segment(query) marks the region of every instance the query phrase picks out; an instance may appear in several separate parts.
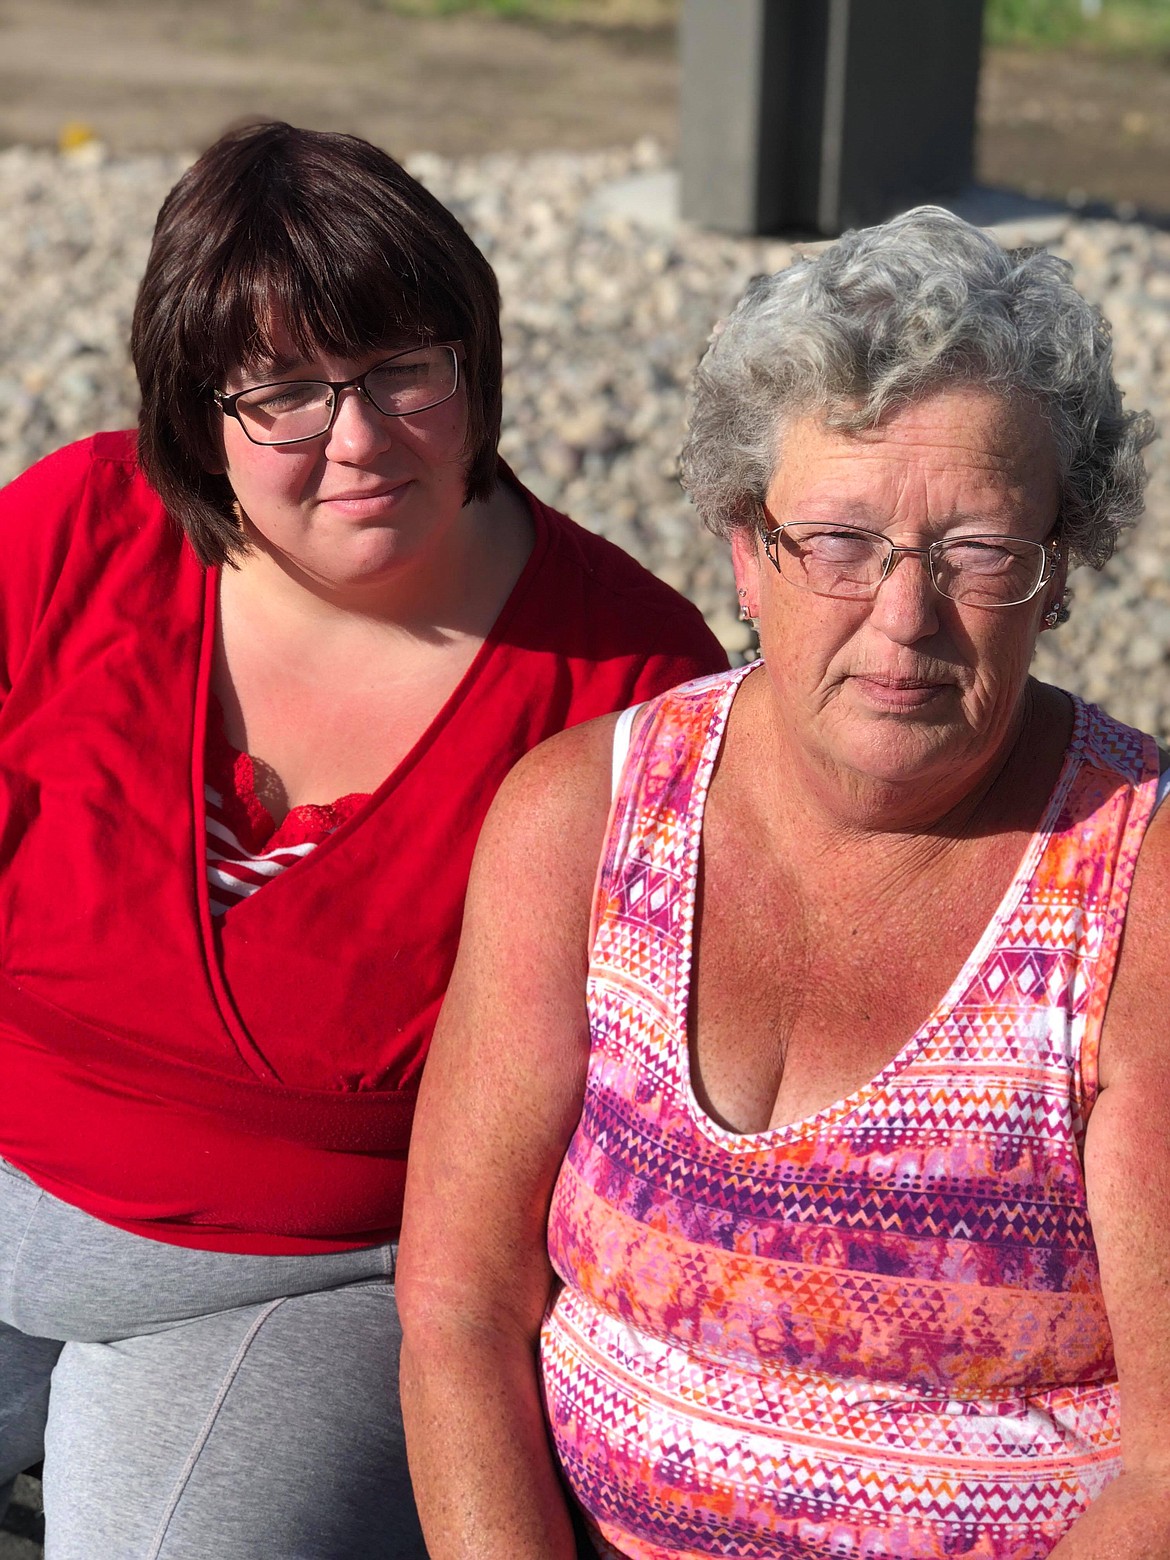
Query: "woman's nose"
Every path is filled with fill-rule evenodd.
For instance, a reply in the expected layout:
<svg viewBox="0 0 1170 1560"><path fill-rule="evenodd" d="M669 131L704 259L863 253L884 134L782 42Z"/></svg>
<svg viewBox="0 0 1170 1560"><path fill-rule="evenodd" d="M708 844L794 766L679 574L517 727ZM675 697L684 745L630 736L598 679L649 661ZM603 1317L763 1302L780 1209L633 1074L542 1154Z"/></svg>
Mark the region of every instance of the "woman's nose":
<svg viewBox="0 0 1170 1560"><path fill-rule="evenodd" d="M338 391L338 405L327 439L326 453L329 458L351 461L365 457L370 451L383 450L393 439L393 419L382 413L356 384Z"/></svg>
<svg viewBox="0 0 1170 1560"><path fill-rule="evenodd" d="M940 597L933 583L927 558L915 549L904 549L893 554L887 573L877 588L870 617L875 626L897 643L910 644L936 633L939 625L938 608Z"/></svg>

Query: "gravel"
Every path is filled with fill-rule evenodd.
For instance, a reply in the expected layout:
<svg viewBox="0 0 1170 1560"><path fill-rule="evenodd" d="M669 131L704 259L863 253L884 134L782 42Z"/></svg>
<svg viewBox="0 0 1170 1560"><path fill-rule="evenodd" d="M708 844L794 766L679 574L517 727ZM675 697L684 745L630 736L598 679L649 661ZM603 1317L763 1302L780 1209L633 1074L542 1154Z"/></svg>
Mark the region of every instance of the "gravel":
<svg viewBox="0 0 1170 1560"><path fill-rule="evenodd" d="M456 211L497 268L504 300L507 385L503 455L540 495L625 547L698 603L733 656L752 652L751 634L738 620L727 550L700 529L676 479L686 380L715 322L729 310L752 275L787 264L794 252L786 243L733 240L599 212L598 193L634 176L662 174L659 152L649 144L613 153L491 157L459 161L417 156L412 169ZM186 159L159 155L112 157L93 143L65 155L16 147L0 155L0 483L70 439L133 421L137 395L124 343L155 212ZM1170 461L1161 443L1150 450L1149 512L1104 572L1076 574L1071 624L1041 638L1038 674L1097 701L1125 720L1170 739L1170 492ZM1163 423L1170 404L1170 235L1133 223L1069 219L1052 223L1052 247L1072 261L1082 290L1102 305L1115 326L1119 378L1134 406L1149 406ZM36 1486L25 1480L0 1547L3 1560L37 1556Z"/></svg>
<svg viewBox="0 0 1170 1560"><path fill-rule="evenodd" d="M738 620L727 548L702 532L676 480L686 381L715 323L734 304L751 275L787 264L794 250L784 242L734 240L607 210L598 193L640 174L650 190L662 172L661 153L649 143L610 153L501 155L455 161L418 155L411 168L458 214L497 269L503 296L507 381L502 454L541 496L625 547L698 603L733 657L751 653L751 635ZM134 416L135 387L124 344L157 205L185 164L173 155L109 156L93 142L67 154L13 147L0 158L0 481L9 479L38 457L97 428L126 425ZM1037 673L1103 704L1120 717L1170 739L1170 505L1170 462L1160 442L1151 451L1148 514L1102 574L1076 573L1072 622L1039 642ZM1081 288L1104 308L1115 328L1118 376L1132 406L1149 406L1161 423L1170 401L1170 235L1135 223L1067 217L1048 224L1053 248L1072 261Z"/></svg>

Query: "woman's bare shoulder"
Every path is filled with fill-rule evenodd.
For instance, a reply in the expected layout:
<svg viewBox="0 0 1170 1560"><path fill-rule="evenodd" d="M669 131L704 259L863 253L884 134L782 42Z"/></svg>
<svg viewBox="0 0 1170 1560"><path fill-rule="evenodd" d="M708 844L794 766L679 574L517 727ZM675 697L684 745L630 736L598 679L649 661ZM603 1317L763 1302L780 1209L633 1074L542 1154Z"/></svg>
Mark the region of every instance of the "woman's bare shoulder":
<svg viewBox="0 0 1170 1560"><path fill-rule="evenodd" d="M459 951L446 1007L457 1012L471 992L476 1000L514 1002L518 992L543 983L569 997L586 966L588 929L594 887L610 806L613 735L617 717L610 715L573 727L546 740L517 763L497 793L480 834L470 878Z"/></svg>
<svg viewBox="0 0 1170 1560"><path fill-rule="evenodd" d="M601 847L611 799L614 734L618 716L614 713L579 724L548 738L519 761L502 784L484 826L476 859L522 850L530 864L589 862L592 871Z"/></svg>

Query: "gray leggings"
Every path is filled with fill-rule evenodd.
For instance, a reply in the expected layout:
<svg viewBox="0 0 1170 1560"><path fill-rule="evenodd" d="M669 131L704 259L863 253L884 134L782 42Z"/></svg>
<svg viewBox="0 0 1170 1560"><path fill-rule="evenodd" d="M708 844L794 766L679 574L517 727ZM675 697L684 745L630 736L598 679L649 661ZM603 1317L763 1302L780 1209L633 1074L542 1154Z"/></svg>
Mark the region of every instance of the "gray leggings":
<svg viewBox="0 0 1170 1560"><path fill-rule="evenodd" d="M0 1159L0 1515L18 1472L43 1457L47 1560L376 1560L426 1560L407 1471L396 1387L400 1335L393 1288L394 1248L305 1256L247 1256L189 1250L118 1231L45 1193Z"/></svg>

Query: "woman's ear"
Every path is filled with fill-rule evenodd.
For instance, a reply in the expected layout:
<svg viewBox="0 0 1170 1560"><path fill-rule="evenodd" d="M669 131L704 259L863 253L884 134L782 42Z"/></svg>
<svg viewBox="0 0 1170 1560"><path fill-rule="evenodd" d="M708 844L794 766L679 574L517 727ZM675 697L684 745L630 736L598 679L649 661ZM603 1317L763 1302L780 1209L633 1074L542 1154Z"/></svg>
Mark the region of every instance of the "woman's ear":
<svg viewBox="0 0 1170 1560"><path fill-rule="evenodd" d="M1046 587L1044 596L1045 604L1044 615L1042 620L1045 627L1055 627L1068 620L1070 593L1067 586L1068 564L1067 557L1062 547L1060 558Z"/></svg>
<svg viewBox="0 0 1170 1560"><path fill-rule="evenodd" d="M731 551L741 617L754 618L759 617L759 571L762 545L757 529L750 525L737 525L731 536Z"/></svg>

